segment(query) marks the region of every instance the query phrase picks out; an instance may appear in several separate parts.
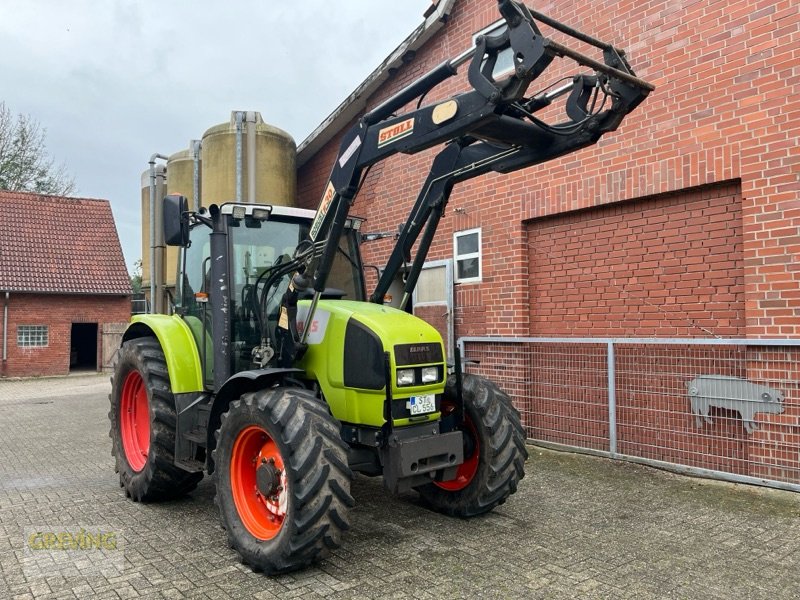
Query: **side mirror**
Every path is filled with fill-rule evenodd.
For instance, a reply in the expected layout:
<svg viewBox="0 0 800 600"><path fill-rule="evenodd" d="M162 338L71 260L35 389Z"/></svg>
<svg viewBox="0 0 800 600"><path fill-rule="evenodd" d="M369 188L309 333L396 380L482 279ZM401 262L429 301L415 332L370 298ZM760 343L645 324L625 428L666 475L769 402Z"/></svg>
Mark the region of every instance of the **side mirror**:
<svg viewBox="0 0 800 600"><path fill-rule="evenodd" d="M167 246L187 246L189 242L189 233L188 202L185 196L178 195L169 195L164 198L163 205L163 215L164 241Z"/></svg>

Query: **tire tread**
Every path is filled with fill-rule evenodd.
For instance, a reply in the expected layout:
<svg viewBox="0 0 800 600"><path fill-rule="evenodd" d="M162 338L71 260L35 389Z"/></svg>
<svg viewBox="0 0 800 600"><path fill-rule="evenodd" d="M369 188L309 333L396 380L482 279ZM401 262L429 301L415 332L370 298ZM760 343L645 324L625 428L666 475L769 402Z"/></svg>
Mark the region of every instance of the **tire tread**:
<svg viewBox="0 0 800 600"><path fill-rule="evenodd" d="M510 495L516 492L518 484L525 474L525 464L528 454L525 444L525 436L519 413L513 405L510 397L493 382L482 377L468 374L463 376L462 390L465 404L470 403L480 425L475 429L485 432L480 440L486 458L483 473L480 466L472 483L462 490L451 492L430 483L416 489L435 510L449 515L466 518L486 513L505 502ZM450 377L444 394L456 398L455 377Z"/></svg>
<svg viewBox="0 0 800 600"><path fill-rule="evenodd" d="M157 338L135 338L123 344L112 381L112 391L109 397L111 408L108 415L111 425L109 435L112 440L112 455L115 459L115 470L119 473L120 483L127 495L135 501L152 502L176 498L192 491L203 477L203 472L189 472L174 465L174 447L177 418L174 401L170 388L168 371L164 354ZM133 472L125 459L117 421L117 411L123 378L130 370L120 373L127 365L137 368L149 393L149 403L151 416L150 453L147 463L141 472Z"/></svg>
<svg viewBox="0 0 800 600"><path fill-rule="evenodd" d="M340 546L344 532L350 528L349 509L355 504L349 490L352 473L347 465L346 445L334 431L338 432L339 424L312 393L301 388L286 388L278 387L247 394L230 404L222 419L213 456L218 467L213 475L217 491L215 500L231 546L245 563L255 570L275 574L296 570L318 561ZM282 450L284 466L288 471L291 508L281 531L273 540L259 542L249 534L238 520L230 492L228 469L218 461L234 441L230 439L236 432L231 423L239 423L243 415L252 415L260 411L264 413L263 418L277 427L279 438L275 441Z"/></svg>

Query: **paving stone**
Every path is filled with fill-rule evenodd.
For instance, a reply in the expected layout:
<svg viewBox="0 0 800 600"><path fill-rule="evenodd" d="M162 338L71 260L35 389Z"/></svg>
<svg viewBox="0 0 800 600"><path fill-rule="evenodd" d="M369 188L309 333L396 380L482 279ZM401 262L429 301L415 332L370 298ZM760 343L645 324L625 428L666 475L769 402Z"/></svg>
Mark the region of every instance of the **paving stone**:
<svg viewBox="0 0 800 600"><path fill-rule="evenodd" d="M532 448L520 491L490 515L470 520L451 519L428 510L414 493L391 498L378 480L357 476L353 484L352 528L343 547L315 567L271 579L240 564L227 543L213 503L214 487L205 479L191 496L163 504L137 504L126 499L115 476L108 435L108 377L104 375L0 382L0 572L0 598L246 598L350 599L569 598L795 598L800 587L800 494L688 478L629 464ZM71 530L93 527L117 533L119 550L97 565L90 557L36 555L25 534L33 528Z"/></svg>

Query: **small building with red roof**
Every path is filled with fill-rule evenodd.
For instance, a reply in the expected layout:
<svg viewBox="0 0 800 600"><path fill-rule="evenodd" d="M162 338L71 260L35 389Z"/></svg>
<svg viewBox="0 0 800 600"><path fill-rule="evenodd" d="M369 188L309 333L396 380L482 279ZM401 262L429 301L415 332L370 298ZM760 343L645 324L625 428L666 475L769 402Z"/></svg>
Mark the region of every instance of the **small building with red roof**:
<svg viewBox="0 0 800 600"><path fill-rule="evenodd" d="M109 201L100 199L70 198L18 192L0 191L0 359L0 377L63 375L77 369L98 371L110 367L120 334L130 317L132 290Z"/></svg>

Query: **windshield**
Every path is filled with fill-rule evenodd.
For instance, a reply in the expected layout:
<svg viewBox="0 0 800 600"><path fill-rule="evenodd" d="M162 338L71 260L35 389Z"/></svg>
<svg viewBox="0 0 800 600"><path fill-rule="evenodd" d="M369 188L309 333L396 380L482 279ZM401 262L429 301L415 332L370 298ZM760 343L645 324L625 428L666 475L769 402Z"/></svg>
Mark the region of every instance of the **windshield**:
<svg viewBox="0 0 800 600"><path fill-rule="evenodd" d="M248 217L243 220L231 220L230 227L232 300L241 302L250 285L263 284L272 268L290 260L298 244L308 238L309 221L275 217L263 222ZM347 229L343 235L327 282L330 292L349 300L363 300L365 296L356 236L356 232ZM269 291L269 296L279 300L288 282L288 276ZM310 275L314 273L317 263L316 258L309 268Z"/></svg>
<svg viewBox="0 0 800 600"><path fill-rule="evenodd" d="M310 221L274 216L265 221L254 219L248 216L241 220L229 219L231 308L234 348L231 368L236 372L249 368L253 348L267 340L275 347L275 329L279 321L281 299L288 286L292 273L276 278L277 268L291 260L298 244L308 238ZM328 297L352 300L365 300L365 292L356 231L347 228L342 236L328 279L325 293ZM310 275L314 273L319 259L315 259L307 270Z"/></svg>
<svg viewBox="0 0 800 600"><path fill-rule="evenodd" d="M232 373L250 368L252 349L261 343L264 337L273 341L280 309L280 302L289 282L290 274L277 279L270 276L275 268L291 259L299 242L308 239L309 220L273 216L268 220L258 220L248 216L241 221L229 217L228 240L230 252L230 302L233 349L231 353ZM198 347L206 383L210 385L213 378L213 343L211 336L213 315L207 298L210 288L210 229L204 224L196 224L190 231L190 245L183 250L184 272L178 279L180 288L176 300L176 306L191 330ZM365 300L365 292L356 230L347 228L343 234L329 275L325 294L329 297L353 300ZM310 264L309 273L313 275L318 259ZM261 306L267 321L262 322Z"/></svg>

